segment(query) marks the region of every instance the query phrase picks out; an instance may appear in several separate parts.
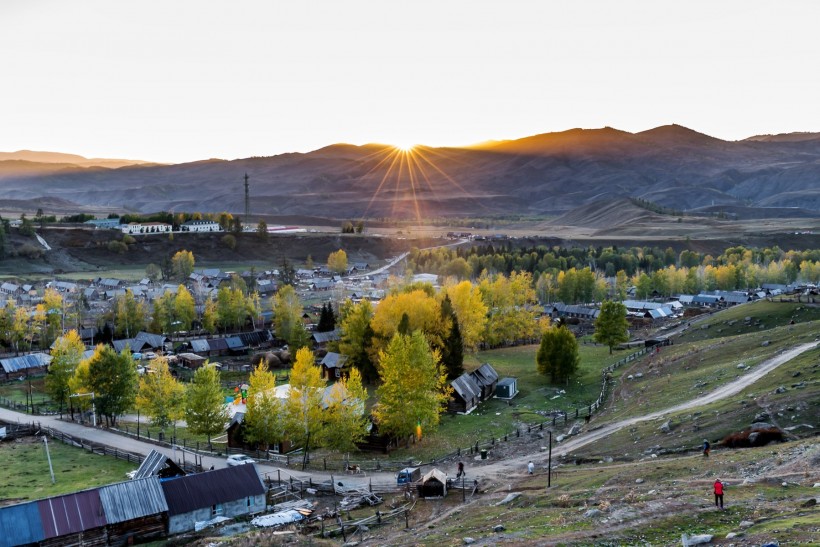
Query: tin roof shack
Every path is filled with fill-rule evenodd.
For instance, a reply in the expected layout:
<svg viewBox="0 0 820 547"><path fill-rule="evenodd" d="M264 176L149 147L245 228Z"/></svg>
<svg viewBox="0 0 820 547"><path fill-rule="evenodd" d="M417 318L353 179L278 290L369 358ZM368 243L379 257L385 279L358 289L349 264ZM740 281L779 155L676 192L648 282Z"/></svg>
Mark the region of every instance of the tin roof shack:
<svg viewBox="0 0 820 547"><path fill-rule="evenodd" d="M465 373L452 381L451 384L453 391L447 407L448 412L463 414L468 414L476 408L481 399L481 389L473 377L470 373Z"/></svg>
<svg viewBox="0 0 820 547"><path fill-rule="evenodd" d="M418 496L424 498L434 498L446 496L447 490L447 481L446 474L436 468L434 468L422 477L421 481L417 486Z"/></svg>
<svg viewBox="0 0 820 547"><path fill-rule="evenodd" d="M0 508L0 547L10 547L18 545L36 544L44 539L43 528L37 501Z"/></svg>
<svg viewBox="0 0 820 547"><path fill-rule="evenodd" d="M88 545L106 545L106 517L103 509L98 489L93 489L37 501L43 533L43 539L38 544L42 546Z"/></svg>
<svg viewBox="0 0 820 547"><path fill-rule="evenodd" d="M320 364L322 368L322 376L328 380L341 378L343 369L344 369L347 361L347 357L338 353L332 352L328 352L322 360Z"/></svg>
<svg viewBox="0 0 820 547"><path fill-rule="evenodd" d="M168 506L158 477L154 476L120 483L99 488L99 496L107 522L107 540L109 545L129 545L135 543L156 540L165 537L168 523Z"/></svg>
<svg viewBox="0 0 820 547"><path fill-rule="evenodd" d="M193 353L181 353L177 355L178 363L182 366L188 368L192 370L196 370L206 362L206 358Z"/></svg>
<svg viewBox="0 0 820 547"><path fill-rule="evenodd" d="M500 399L506 399L508 400L514 398L518 393L517 382L517 378L505 378L498 382L496 389L496 397Z"/></svg>
<svg viewBox="0 0 820 547"><path fill-rule="evenodd" d="M48 365L52 359L50 355L43 353L33 353L31 354L3 359L0 359L0 366L4 375L4 380L11 380L44 373Z"/></svg>
<svg viewBox="0 0 820 547"><path fill-rule="evenodd" d="M484 401L495 396L496 388L496 384L498 383L499 375L489 363L484 363L477 369L470 373L481 390L480 400Z"/></svg>
<svg viewBox="0 0 820 547"><path fill-rule="evenodd" d="M167 480L161 483L168 506L169 523L168 528L169 534L176 534L195 530L197 522L208 521L220 516L229 518L257 513L265 510L265 489L254 464L246 464Z"/></svg>
<svg viewBox="0 0 820 547"><path fill-rule="evenodd" d="M133 479L142 479L154 476L163 479L186 475L185 471L168 456L152 449L142 462L138 469L134 472Z"/></svg>

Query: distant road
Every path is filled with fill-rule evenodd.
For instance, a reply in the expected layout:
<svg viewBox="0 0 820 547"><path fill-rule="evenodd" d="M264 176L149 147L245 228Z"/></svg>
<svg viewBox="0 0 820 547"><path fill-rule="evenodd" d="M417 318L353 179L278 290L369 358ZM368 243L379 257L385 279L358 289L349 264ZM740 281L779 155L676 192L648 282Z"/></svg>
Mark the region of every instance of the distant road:
<svg viewBox="0 0 820 547"><path fill-rule="evenodd" d="M403 260L409 255L409 252L405 252L397 257L392 259L385 265L375 270L369 272L347 276L345 279L358 279L386 272ZM462 240L441 245L437 245L424 248L420 250L426 250L447 247L457 246L469 241L463 238Z"/></svg>

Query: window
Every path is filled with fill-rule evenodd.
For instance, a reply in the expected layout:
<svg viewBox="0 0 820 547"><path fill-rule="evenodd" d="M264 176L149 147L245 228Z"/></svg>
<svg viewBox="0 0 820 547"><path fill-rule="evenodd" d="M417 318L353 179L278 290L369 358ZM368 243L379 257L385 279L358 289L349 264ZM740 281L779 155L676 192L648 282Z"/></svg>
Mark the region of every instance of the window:
<svg viewBox="0 0 820 547"><path fill-rule="evenodd" d="M221 516L223 513L223 508L222 504L216 504L211 506L211 517Z"/></svg>
<svg viewBox="0 0 820 547"><path fill-rule="evenodd" d="M247 506L249 510L255 506L255 498L251 496L250 495L247 499Z"/></svg>

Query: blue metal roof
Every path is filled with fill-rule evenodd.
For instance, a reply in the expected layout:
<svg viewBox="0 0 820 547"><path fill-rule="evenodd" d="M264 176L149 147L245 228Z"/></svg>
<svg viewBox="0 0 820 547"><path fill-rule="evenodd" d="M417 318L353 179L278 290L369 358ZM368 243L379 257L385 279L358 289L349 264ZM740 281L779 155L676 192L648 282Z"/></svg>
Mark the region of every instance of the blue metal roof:
<svg viewBox="0 0 820 547"><path fill-rule="evenodd" d="M6 547L39 542L45 538L37 501L0 508L0 547Z"/></svg>

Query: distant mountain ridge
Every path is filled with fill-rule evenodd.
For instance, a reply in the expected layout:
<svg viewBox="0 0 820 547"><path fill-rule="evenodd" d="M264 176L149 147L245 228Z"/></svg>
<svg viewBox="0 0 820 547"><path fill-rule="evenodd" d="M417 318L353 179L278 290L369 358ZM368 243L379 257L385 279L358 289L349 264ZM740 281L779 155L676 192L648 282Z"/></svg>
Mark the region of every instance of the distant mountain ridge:
<svg viewBox="0 0 820 547"><path fill-rule="evenodd" d="M99 167L116 168L126 166L148 164L153 163L149 161L106 158L88 158L79 155L56 152L49 152L25 150L20 150L15 152L0 152L0 161L10 161L17 160L26 162L56 164L72 165L84 167Z"/></svg>
<svg viewBox="0 0 820 547"><path fill-rule="evenodd" d="M20 160L0 161L0 199L30 199L49 195L87 206L116 206L144 212L164 210L243 212L244 208L243 175L249 173L252 214L289 215L313 215L338 218L418 217L561 214L591 203L630 197L639 198L680 211L726 207L749 209L769 208L778 217L795 208L820 213L820 134L796 134L752 137L741 141L724 141L675 124L632 133L608 127L597 129L575 129L503 141L491 141L464 148L434 148L419 146L409 157L397 153L392 147L376 144L363 145L335 144L310 152L230 160L209 160L173 165L134 164L114 169L81 167L55 155L62 163L23 165Z"/></svg>

